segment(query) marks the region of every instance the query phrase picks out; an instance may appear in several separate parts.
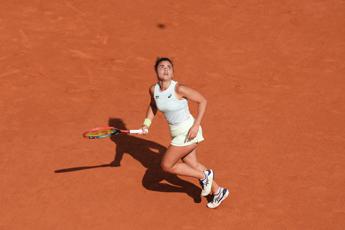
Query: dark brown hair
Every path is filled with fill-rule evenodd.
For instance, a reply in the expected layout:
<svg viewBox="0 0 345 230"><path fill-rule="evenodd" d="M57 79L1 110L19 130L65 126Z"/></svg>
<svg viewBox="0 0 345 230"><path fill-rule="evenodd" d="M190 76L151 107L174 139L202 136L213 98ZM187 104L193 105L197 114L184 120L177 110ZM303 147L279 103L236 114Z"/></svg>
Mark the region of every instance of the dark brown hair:
<svg viewBox="0 0 345 230"><path fill-rule="evenodd" d="M157 68L160 63L160 62L165 61L171 62L170 63L172 66L173 68L173 63L171 59L167 57L158 57L156 60L154 67L156 74L157 72Z"/></svg>

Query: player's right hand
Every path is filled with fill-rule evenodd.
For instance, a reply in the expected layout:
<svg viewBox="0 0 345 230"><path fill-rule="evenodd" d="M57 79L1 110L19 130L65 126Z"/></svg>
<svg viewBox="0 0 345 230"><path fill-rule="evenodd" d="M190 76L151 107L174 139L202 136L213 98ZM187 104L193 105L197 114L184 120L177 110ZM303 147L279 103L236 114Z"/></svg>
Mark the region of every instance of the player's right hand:
<svg viewBox="0 0 345 230"><path fill-rule="evenodd" d="M141 127L142 133L143 135L147 135L149 132L149 131L148 127L144 126Z"/></svg>

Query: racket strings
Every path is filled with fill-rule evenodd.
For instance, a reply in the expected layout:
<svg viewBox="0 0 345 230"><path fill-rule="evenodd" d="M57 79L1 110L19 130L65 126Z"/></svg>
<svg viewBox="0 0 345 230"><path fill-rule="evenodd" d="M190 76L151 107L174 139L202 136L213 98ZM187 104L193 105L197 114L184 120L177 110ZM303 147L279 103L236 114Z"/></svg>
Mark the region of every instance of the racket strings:
<svg viewBox="0 0 345 230"><path fill-rule="evenodd" d="M98 138L108 137L114 134L115 132L116 134L116 129L111 129L111 128L109 129L102 129L94 130L90 131L85 134L85 137L87 137L91 139Z"/></svg>
<svg viewBox="0 0 345 230"><path fill-rule="evenodd" d="M99 131L95 131L87 133L87 136L99 136L110 135L115 132L113 131L115 130L97 130Z"/></svg>

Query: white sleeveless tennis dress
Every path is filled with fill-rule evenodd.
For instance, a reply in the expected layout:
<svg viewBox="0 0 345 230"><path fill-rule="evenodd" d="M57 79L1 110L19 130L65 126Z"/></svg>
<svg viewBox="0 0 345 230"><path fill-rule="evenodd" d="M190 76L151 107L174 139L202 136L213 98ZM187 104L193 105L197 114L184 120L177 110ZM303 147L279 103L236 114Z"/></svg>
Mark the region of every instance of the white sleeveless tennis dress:
<svg viewBox="0 0 345 230"><path fill-rule="evenodd" d="M186 146L194 143L198 143L204 140L201 126L199 128L197 136L193 139L187 142L187 137L189 129L191 128L194 122L194 118L191 114L189 110L188 101L185 99L178 99L175 93L176 81L171 80L169 87L162 92L158 83L154 86L154 99L156 103L157 109L163 113L169 125L170 133L172 138L171 145L178 146Z"/></svg>

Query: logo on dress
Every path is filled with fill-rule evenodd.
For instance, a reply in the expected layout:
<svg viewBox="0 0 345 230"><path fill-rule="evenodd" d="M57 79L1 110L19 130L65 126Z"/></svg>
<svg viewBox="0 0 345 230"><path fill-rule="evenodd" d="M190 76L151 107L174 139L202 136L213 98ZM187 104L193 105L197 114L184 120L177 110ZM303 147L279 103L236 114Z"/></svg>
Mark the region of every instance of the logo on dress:
<svg viewBox="0 0 345 230"><path fill-rule="evenodd" d="M167 97L170 98L171 98L172 94L171 94Z"/></svg>

